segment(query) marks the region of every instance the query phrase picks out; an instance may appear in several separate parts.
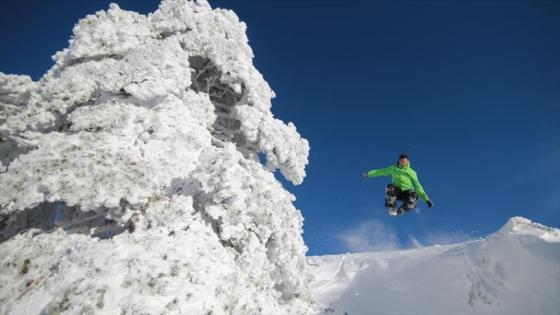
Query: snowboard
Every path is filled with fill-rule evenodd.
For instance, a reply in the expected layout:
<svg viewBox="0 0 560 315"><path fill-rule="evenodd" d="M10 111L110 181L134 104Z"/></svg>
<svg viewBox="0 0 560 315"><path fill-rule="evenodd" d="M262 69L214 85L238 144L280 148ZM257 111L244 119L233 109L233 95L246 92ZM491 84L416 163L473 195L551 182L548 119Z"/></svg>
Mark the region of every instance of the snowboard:
<svg viewBox="0 0 560 315"><path fill-rule="evenodd" d="M405 209L398 207L400 208L389 208L388 211L389 216L398 216L406 214L410 212L416 208L409 209Z"/></svg>

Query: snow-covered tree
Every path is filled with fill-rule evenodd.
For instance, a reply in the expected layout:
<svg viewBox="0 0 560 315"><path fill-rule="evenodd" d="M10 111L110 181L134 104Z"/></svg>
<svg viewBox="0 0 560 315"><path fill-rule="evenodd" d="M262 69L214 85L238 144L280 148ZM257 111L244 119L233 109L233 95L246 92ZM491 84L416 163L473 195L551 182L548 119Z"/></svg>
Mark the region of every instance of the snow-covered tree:
<svg viewBox="0 0 560 315"><path fill-rule="evenodd" d="M303 182L310 147L291 123L285 124L271 114L272 90L252 63L253 54L246 36L246 25L230 10L212 9L206 1L164 0L156 11L147 16L120 9L116 4L78 21L68 47L54 56L55 65L36 83L27 76L0 74L0 314L303 314L318 310L309 292L301 212L293 206L294 196L284 189L273 173L276 169L295 185Z"/></svg>

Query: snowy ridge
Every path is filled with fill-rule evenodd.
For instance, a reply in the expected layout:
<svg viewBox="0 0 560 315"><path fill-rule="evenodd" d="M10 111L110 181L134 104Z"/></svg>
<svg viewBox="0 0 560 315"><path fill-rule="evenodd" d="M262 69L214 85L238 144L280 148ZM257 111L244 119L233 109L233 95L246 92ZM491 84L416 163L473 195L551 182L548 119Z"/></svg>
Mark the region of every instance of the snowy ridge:
<svg viewBox="0 0 560 315"><path fill-rule="evenodd" d="M305 177L309 146L291 123L285 124L271 114L272 90L252 63L253 54L246 36L246 25L230 10L212 9L206 1L164 0L156 11L148 15L122 10L115 4L76 23L68 47L54 55L54 66L36 83L27 76L0 73L0 297L0 314L260 314L267 313L300 314L312 312L318 308L308 288L309 279L302 236L303 217L292 203L295 197L284 189L271 172L278 170L289 180L298 185ZM266 166L259 161L259 154L266 156Z"/></svg>
<svg viewBox="0 0 560 315"><path fill-rule="evenodd" d="M520 217L513 217L501 229L484 239L458 244L401 251L308 257L315 278L312 284L312 289L318 298L326 307L325 314L509 314L557 314L560 307L560 230L541 225Z"/></svg>

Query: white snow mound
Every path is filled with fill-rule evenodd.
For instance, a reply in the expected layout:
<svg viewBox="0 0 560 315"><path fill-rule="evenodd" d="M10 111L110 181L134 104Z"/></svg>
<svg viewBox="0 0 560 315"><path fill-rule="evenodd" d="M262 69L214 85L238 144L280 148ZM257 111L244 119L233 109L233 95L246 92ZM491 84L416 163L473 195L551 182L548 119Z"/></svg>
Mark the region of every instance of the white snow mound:
<svg viewBox="0 0 560 315"><path fill-rule="evenodd" d="M295 185L303 182L309 149L308 142L299 135L294 125L275 119L271 112L272 90L252 63L253 54L246 36L246 25L230 10L212 9L206 1L164 0L155 12L145 15L120 9L118 5L85 17L75 25L69 47L53 56L55 65L36 83L27 76L0 74L0 314L305 314L317 309L308 287L309 280L302 231L303 217L293 204L295 197L284 189L272 174L277 169ZM267 158L265 166L260 162L259 155Z"/></svg>
<svg viewBox="0 0 560 315"><path fill-rule="evenodd" d="M560 309L560 230L541 225L520 217L513 217L502 228L485 239L452 245L428 247L415 250L308 257L314 278L311 286L316 296L325 306L325 314L491 314L516 315L536 314L551 315L558 314Z"/></svg>

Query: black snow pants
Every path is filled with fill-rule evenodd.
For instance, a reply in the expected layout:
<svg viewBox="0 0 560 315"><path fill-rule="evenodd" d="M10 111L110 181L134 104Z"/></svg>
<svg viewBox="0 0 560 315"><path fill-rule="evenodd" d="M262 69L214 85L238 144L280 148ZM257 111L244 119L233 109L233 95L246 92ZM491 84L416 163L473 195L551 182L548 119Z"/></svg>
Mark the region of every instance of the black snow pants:
<svg viewBox="0 0 560 315"><path fill-rule="evenodd" d="M401 207L403 211L409 211L415 207L418 200L418 196L416 192L409 190L402 191L400 188L392 184L388 184L386 188L385 205L388 208L392 208L396 207L397 200L403 202Z"/></svg>

